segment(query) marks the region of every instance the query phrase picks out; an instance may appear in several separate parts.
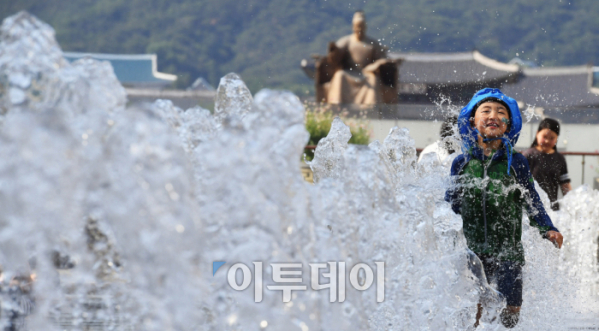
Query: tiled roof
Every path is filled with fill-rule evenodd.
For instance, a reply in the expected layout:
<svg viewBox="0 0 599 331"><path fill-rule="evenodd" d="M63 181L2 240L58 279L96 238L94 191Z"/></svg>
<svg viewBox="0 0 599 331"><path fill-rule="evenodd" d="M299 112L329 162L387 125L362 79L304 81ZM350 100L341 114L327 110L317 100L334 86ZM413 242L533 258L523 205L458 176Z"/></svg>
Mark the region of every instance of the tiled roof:
<svg viewBox="0 0 599 331"><path fill-rule="evenodd" d="M389 53L389 58L400 58L404 59L399 68L400 83L429 84L475 84L479 85L488 82L495 82L509 79L511 80L517 77L520 69L518 65L502 63L486 57L477 51L472 52L456 53Z"/></svg>
<svg viewBox="0 0 599 331"><path fill-rule="evenodd" d="M523 69L523 75L515 84L507 84L503 86L502 91L508 95L518 100L537 107L552 108L565 108L599 106L599 89L592 87L593 73L592 67L588 66L574 66L572 67L535 68Z"/></svg>

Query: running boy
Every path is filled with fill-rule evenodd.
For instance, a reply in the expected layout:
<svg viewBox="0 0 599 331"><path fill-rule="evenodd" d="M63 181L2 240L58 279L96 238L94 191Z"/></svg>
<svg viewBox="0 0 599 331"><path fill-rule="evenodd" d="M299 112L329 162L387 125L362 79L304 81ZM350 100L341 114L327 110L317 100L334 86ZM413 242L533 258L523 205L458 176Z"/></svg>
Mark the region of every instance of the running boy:
<svg viewBox="0 0 599 331"><path fill-rule="evenodd" d="M552 241L560 249L564 239L548 216L534 187L534 183L526 158L513 150L519 136L522 125L521 115L516 101L505 95L498 89L486 88L477 92L467 106L462 109L458 119L458 126L462 141L464 153L454 159L451 170L457 185L446 192L446 201L450 202L454 211L463 217L463 230L468 246L481 260L488 279L497 278L498 290L507 298L507 306L501 313L501 321L507 328L512 328L518 323L519 313L522 302L522 267L524 263L524 251L521 243L522 225L522 207L526 206L531 225L536 226L544 237ZM478 326L483 307L479 304L475 327Z"/></svg>

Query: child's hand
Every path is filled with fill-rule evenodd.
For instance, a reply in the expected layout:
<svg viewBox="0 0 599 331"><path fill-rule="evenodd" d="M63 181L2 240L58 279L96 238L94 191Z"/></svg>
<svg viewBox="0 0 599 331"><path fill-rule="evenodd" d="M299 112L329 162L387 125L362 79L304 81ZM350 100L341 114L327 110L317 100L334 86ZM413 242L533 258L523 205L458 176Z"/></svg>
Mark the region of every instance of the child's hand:
<svg viewBox="0 0 599 331"><path fill-rule="evenodd" d="M561 248L563 241L563 237L561 234L561 233L554 231L547 231L545 235L546 238L555 244L557 248Z"/></svg>

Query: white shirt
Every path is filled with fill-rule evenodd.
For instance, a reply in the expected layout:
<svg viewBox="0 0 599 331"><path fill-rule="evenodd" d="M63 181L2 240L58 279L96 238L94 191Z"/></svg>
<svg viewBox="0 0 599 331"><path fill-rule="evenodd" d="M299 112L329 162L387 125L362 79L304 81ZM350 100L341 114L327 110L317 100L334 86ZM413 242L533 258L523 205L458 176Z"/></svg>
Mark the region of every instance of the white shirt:
<svg viewBox="0 0 599 331"><path fill-rule="evenodd" d="M445 149L439 146L439 141L437 141L432 144L426 146L420 154L418 160L418 162L420 162L425 154L428 154L435 153L438 161L441 163L447 159L450 155Z"/></svg>

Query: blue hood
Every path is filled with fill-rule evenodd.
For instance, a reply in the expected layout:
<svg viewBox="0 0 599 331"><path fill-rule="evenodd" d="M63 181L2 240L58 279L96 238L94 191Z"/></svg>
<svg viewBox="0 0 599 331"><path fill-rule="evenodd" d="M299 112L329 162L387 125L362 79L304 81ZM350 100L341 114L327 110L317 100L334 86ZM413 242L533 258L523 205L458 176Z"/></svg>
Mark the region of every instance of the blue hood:
<svg viewBox="0 0 599 331"><path fill-rule="evenodd" d="M469 103L462 109L458 117L458 127L462 140L463 147L465 151L469 150L472 148L477 147L477 132L470 126L470 119L474 114L472 113L477 104L484 99L489 98L495 98L503 101L508 106L510 113L510 126L508 131L504 134L503 138L506 138L510 142L512 146L515 145L519 137L522 127L522 119L518 105L514 99L503 94L499 89L491 88L484 88L476 93Z"/></svg>

